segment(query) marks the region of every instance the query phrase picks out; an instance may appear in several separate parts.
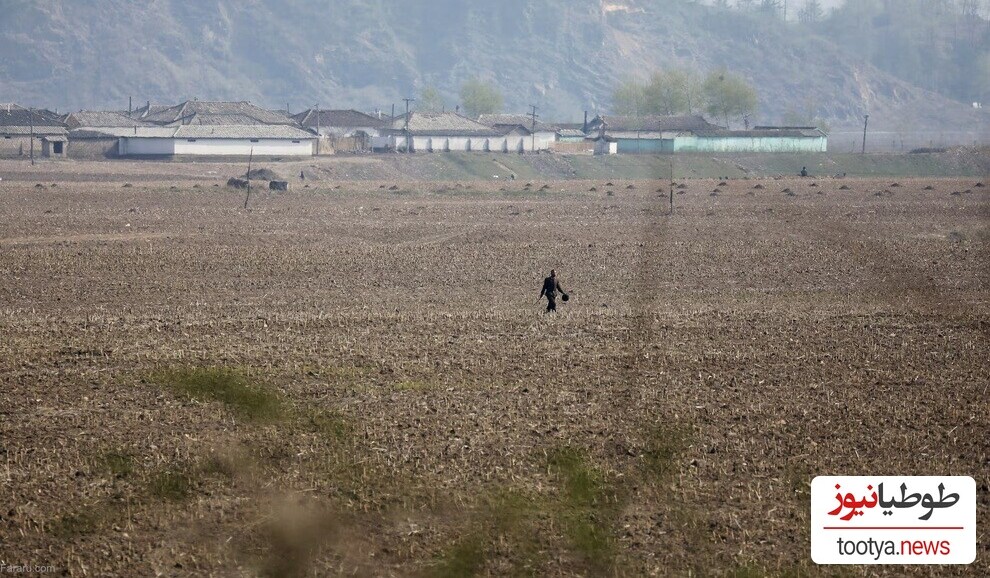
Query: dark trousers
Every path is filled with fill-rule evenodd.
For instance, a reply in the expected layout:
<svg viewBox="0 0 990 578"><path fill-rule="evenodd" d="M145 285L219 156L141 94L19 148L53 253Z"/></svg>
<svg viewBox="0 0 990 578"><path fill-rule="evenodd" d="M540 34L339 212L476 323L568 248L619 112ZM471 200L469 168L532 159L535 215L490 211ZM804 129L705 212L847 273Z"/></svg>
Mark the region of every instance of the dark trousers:
<svg viewBox="0 0 990 578"><path fill-rule="evenodd" d="M547 294L548 303L546 312L556 312L556 302L557 296L554 294Z"/></svg>

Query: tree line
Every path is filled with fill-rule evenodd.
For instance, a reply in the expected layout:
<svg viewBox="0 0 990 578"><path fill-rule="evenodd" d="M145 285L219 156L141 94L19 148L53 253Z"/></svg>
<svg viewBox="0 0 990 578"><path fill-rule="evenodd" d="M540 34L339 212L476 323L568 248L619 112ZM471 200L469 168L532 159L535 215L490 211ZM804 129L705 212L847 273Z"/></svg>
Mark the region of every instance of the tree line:
<svg viewBox="0 0 990 578"><path fill-rule="evenodd" d="M705 114L728 128L733 123L745 122L746 117L756 112L759 100L756 89L743 77L723 69L714 70L703 77L693 70L673 68L654 72L646 82L628 80L617 86L613 94L613 112L622 115L642 116L651 115L684 115Z"/></svg>
<svg viewBox="0 0 990 578"><path fill-rule="evenodd" d="M635 116L705 114L728 127L734 122L740 122L757 111L758 93L743 77L723 69L712 71L705 78L688 69L671 69L655 72L646 83L630 80L622 83L614 90L612 113ZM462 85L459 93L460 103L456 109L471 118L502 112L505 98L493 83L471 78ZM441 112L450 108L437 87L430 85L420 90L415 109L422 112Z"/></svg>
<svg viewBox="0 0 990 578"><path fill-rule="evenodd" d="M460 109L467 117L476 118L483 114L493 114L502 112L504 104L504 97L495 85L489 82L473 78L462 84L459 94L460 100ZM439 90L430 84L422 89L417 100L416 109L422 112L439 112L447 110L447 104Z"/></svg>

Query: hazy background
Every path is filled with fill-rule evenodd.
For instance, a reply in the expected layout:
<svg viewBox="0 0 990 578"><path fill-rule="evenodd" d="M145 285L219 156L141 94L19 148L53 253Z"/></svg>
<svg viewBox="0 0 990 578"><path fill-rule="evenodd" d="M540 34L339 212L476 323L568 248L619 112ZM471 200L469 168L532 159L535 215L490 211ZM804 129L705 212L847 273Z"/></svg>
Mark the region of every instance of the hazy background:
<svg viewBox="0 0 990 578"><path fill-rule="evenodd" d="M986 133L987 113L973 108L973 102L990 102L990 25L987 0L857 0L844 7L839 0L822 0L822 14L812 22L798 22L804 0L788 0L786 23L780 8L767 10L764 0L752 0L745 9L685 0L501 0L495 3L460 0L203 0L85 1L0 0L0 99L65 110L88 108L126 109L129 101L177 102L188 98L249 100L267 107L298 110L312 106L385 110L432 85L451 109L458 104L459 87L471 77L492 82L503 92L506 110L525 112L530 104L539 105L545 118L578 122L585 112L609 112L615 87L624 80L646 78L654 70L676 67L706 72L722 68L744 77L759 90L759 110L753 123L777 123L798 117L819 119L834 131L855 131L866 113L879 131Z"/></svg>

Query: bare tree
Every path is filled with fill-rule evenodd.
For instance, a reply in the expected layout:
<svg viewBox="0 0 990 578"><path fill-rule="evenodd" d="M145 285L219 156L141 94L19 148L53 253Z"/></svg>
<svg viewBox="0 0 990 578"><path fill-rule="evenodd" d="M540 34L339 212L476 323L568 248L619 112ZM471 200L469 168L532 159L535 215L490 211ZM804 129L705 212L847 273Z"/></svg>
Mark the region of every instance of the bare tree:
<svg viewBox="0 0 990 578"><path fill-rule="evenodd" d="M825 14L820 0L806 0L805 5L798 11L798 18L800 22L807 24L814 24L820 22Z"/></svg>

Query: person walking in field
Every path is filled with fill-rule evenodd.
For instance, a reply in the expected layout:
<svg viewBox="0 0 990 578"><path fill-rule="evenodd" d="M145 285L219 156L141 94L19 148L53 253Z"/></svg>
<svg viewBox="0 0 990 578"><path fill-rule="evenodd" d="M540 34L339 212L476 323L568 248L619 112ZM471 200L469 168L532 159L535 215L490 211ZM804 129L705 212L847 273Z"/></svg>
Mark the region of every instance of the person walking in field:
<svg viewBox="0 0 990 578"><path fill-rule="evenodd" d="M551 270L550 275L544 279L543 286L540 295L540 300L545 296L548 301L546 313L556 312L557 292L561 293L564 301L568 301L568 295L562 288L556 276L555 270Z"/></svg>

